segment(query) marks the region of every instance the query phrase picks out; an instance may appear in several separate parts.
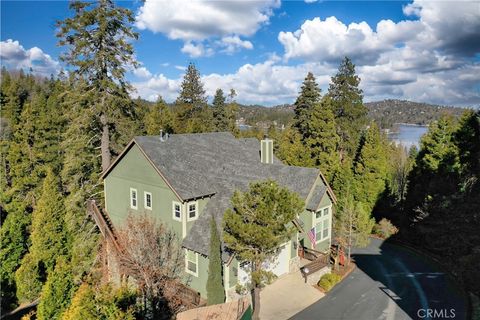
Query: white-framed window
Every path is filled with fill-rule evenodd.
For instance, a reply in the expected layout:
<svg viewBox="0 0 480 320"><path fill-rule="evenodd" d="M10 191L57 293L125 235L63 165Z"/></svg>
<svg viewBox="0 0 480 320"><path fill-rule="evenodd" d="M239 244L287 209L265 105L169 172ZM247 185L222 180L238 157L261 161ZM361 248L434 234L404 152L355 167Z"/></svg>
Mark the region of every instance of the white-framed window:
<svg viewBox="0 0 480 320"><path fill-rule="evenodd" d="M177 221L181 221L182 220L181 211L181 204L179 202L175 202L175 200L172 204L172 213L173 219Z"/></svg>
<svg viewBox="0 0 480 320"><path fill-rule="evenodd" d="M144 205L145 209L153 210L152 209L152 194L149 192L144 192Z"/></svg>
<svg viewBox="0 0 480 320"><path fill-rule="evenodd" d="M185 271L189 274L193 275L198 278L198 253L194 252L195 251L186 250L185 259Z"/></svg>
<svg viewBox="0 0 480 320"><path fill-rule="evenodd" d="M330 222L329 224L330 221L327 219L328 220L324 220L323 225L322 234L322 238L324 239L329 237Z"/></svg>
<svg viewBox="0 0 480 320"><path fill-rule="evenodd" d="M198 216L198 203L196 200L195 202L191 202L187 204L187 220L189 221L196 220Z"/></svg>
<svg viewBox="0 0 480 320"><path fill-rule="evenodd" d="M136 189L132 188L130 188L130 207L133 209L137 210L138 206L138 194Z"/></svg>
<svg viewBox="0 0 480 320"><path fill-rule="evenodd" d="M321 209L316 212L315 211L314 221L316 236L316 243L318 243L330 237L330 227L331 222L330 211L330 207L326 207Z"/></svg>
<svg viewBox="0 0 480 320"><path fill-rule="evenodd" d="M323 224L323 220L317 220L315 225L316 237L316 241L317 243L321 241L322 241L322 234Z"/></svg>

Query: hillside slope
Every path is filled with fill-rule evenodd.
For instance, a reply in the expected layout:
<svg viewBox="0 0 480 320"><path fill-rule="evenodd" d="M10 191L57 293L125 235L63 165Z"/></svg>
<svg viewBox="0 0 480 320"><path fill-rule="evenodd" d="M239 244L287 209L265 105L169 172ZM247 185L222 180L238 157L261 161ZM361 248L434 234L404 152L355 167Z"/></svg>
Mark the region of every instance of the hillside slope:
<svg viewBox="0 0 480 320"><path fill-rule="evenodd" d="M369 111L369 118L376 121L381 128L390 128L396 123L406 123L422 125L426 125L438 119L444 113L452 114L454 117L458 117L466 110L462 108L421 103L404 100L396 100L390 99L380 101L364 103ZM278 125L287 124L293 120L293 105L285 104L271 107L267 107L259 105L239 105L239 111L236 119L241 119L241 124L244 124L263 127L267 127L275 121Z"/></svg>
<svg viewBox="0 0 480 320"><path fill-rule="evenodd" d="M415 102L403 100L394 100L391 99L387 100L365 103L365 105L369 111L369 118L376 121L382 128L390 128L396 123L406 123L422 125L426 125L438 119L443 113L447 113L451 114L455 117L458 117L466 110L462 108L436 105Z"/></svg>

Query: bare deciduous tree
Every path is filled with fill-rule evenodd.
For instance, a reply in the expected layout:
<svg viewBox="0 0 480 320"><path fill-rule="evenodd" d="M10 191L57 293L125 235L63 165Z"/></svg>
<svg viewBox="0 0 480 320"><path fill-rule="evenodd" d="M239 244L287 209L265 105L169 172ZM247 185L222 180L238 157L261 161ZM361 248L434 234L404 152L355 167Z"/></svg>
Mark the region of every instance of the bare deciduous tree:
<svg viewBox="0 0 480 320"><path fill-rule="evenodd" d="M120 249L117 253L117 259L121 272L135 280L144 298L146 317L157 319L162 315L175 314L181 307L181 301L176 297L179 279L184 265L183 254L179 241L175 233L166 226L145 213L132 215L130 212L124 224L117 232L117 238Z"/></svg>

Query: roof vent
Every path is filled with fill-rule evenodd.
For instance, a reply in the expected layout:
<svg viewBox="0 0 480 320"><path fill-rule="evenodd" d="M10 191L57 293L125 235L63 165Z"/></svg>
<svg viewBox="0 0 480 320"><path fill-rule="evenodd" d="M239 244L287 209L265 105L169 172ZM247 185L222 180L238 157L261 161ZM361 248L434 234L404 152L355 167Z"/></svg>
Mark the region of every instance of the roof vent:
<svg viewBox="0 0 480 320"><path fill-rule="evenodd" d="M164 136L163 131L161 128L160 133L160 141L162 142L166 141L169 137L169 135L167 132Z"/></svg>
<svg viewBox="0 0 480 320"><path fill-rule="evenodd" d="M261 163L272 164L273 162L273 140L266 138L264 138L261 142L261 148L260 153L261 159Z"/></svg>

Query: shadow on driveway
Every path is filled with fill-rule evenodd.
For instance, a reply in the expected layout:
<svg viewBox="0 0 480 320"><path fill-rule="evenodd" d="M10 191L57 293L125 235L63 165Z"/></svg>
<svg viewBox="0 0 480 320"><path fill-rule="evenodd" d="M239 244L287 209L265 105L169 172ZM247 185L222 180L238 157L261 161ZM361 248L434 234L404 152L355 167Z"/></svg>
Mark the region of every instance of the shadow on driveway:
<svg viewBox="0 0 480 320"><path fill-rule="evenodd" d="M362 320L385 319L389 320L406 319L466 319L467 299L462 289L447 276L436 263L404 247L372 238L370 245L366 248L355 249L352 255L356 262L358 268L338 285L325 297L310 307L295 315L291 319L329 319Z"/></svg>

